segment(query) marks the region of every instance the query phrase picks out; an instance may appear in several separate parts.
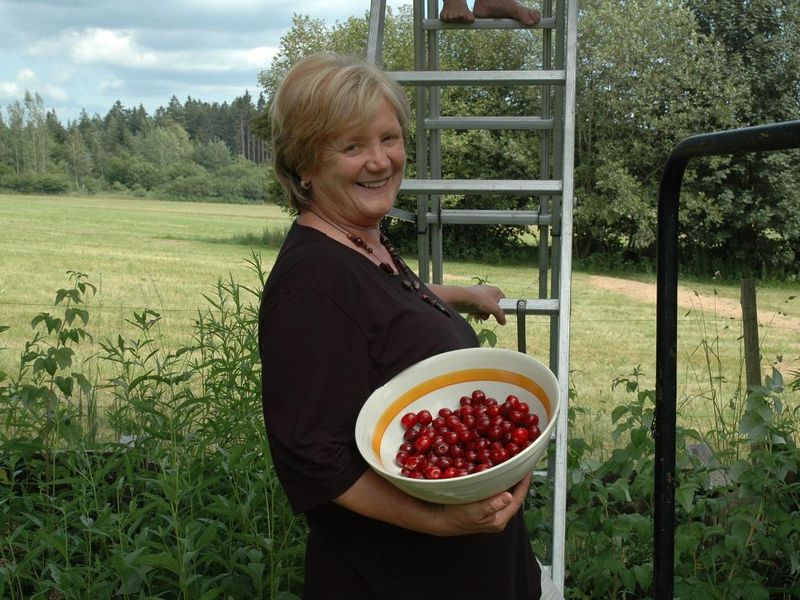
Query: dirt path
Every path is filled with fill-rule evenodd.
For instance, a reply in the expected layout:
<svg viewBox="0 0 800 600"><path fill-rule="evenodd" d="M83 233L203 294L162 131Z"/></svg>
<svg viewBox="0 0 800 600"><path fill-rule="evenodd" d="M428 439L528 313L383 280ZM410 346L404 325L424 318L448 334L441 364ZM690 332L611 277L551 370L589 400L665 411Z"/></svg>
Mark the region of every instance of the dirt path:
<svg viewBox="0 0 800 600"><path fill-rule="evenodd" d="M715 296L700 294L688 287L678 286L678 304L680 308L687 309L701 310L707 313L734 319L741 319L741 307L737 300ZM646 302L656 303L656 285L624 279L604 276L592 275L589 279L590 284L595 287L612 292L619 293ZM759 323L764 324L772 322L783 327L800 328L800 319L764 311L759 311Z"/></svg>

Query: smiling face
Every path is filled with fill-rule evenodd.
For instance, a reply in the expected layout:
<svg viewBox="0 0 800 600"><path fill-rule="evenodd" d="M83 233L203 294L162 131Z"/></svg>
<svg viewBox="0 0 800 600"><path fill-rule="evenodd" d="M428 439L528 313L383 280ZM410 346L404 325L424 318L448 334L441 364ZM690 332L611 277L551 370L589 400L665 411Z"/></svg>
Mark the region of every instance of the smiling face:
<svg viewBox="0 0 800 600"><path fill-rule="evenodd" d="M345 227L362 228L375 227L392 207L403 177L406 156L403 134L396 112L390 103L384 100L371 120L365 125L352 128L333 138L323 151L320 163L312 170L303 174L303 178L311 183L311 198L313 207Z"/></svg>

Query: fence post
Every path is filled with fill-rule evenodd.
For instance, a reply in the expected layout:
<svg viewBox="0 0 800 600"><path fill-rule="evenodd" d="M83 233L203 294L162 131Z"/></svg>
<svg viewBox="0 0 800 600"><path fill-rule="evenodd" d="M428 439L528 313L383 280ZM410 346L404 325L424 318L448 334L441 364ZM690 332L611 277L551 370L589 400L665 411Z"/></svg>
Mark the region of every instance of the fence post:
<svg viewBox="0 0 800 600"><path fill-rule="evenodd" d="M761 385L761 375L760 352L758 330L758 322L756 292L756 280L752 278L741 279L741 302L746 381L748 392Z"/></svg>

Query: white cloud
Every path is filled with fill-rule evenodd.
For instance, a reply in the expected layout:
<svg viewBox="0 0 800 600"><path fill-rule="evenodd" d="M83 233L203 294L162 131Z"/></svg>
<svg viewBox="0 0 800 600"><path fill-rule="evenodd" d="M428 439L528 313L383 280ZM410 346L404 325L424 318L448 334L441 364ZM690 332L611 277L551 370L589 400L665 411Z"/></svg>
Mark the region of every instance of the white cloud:
<svg viewBox="0 0 800 600"><path fill-rule="evenodd" d="M14 98L21 95L21 90L16 82L0 82L0 97L5 98Z"/></svg>
<svg viewBox="0 0 800 600"><path fill-rule="evenodd" d="M68 55L76 64L117 66L141 70L154 68L165 71L194 72L213 72L267 68L278 49L275 45L241 49L231 49L160 51L145 47L138 43L135 32L123 29L117 30L98 28L90 28L79 32L74 30L63 33L59 38L35 43L29 50L31 54L54 57Z"/></svg>
<svg viewBox="0 0 800 600"><path fill-rule="evenodd" d="M21 83L33 81L36 79L35 74L31 69L27 68L22 68L17 73L17 82Z"/></svg>
<svg viewBox="0 0 800 600"><path fill-rule="evenodd" d="M21 97L26 89L33 86L36 82L37 78L33 70L29 68L22 68L17 71L14 81L0 81L0 97L9 98L16 98Z"/></svg>
<svg viewBox="0 0 800 600"><path fill-rule="evenodd" d="M121 79L116 78L114 79L101 81L98 85L98 89L103 92L105 92L120 89L123 87L124 83Z"/></svg>
<svg viewBox="0 0 800 600"><path fill-rule="evenodd" d="M150 67L158 63L157 53L140 47L135 42L133 31L94 28L86 30L71 41L70 48L70 54L76 62L84 64L106 64L133 67Z"/></svg>
<svg viewBox="0 0 800 600"><path fill-rule="evenodd" d="M70 97L69 93L61 87L52 85L46 85L44 89L44 93L43 95L47 98L55 100L62 101L69 99Z"/></svg>

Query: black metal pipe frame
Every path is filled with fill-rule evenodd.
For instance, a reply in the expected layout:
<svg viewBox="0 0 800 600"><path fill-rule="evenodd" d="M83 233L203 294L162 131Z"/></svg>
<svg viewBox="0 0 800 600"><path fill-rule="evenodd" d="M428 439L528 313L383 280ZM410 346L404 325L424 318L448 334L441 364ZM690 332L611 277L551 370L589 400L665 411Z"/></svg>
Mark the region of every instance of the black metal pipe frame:
<svg viewBox="0 0 800 600"><path fill-rule="evenodd" d="M694 157L792 149L800 147L800 120L697 135L685 139L675 146L667 160L661 180L658 199L658 211L656 399L654 428L655 450L653 595L656 600L674 598L675 480L677 366L677 333L678 229L679 196L683 176L689 160Z"/></svg>

